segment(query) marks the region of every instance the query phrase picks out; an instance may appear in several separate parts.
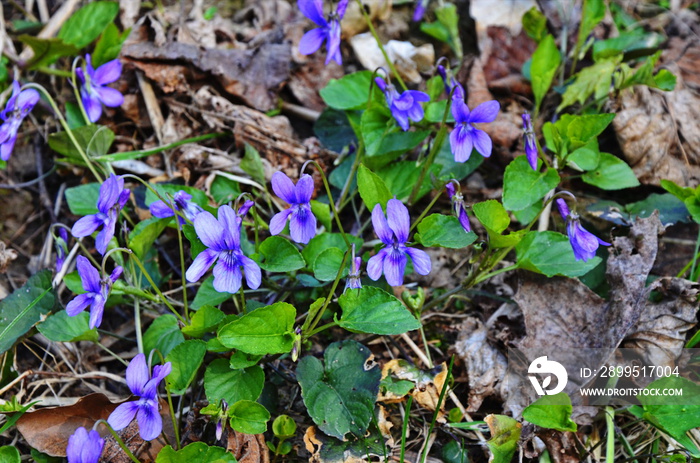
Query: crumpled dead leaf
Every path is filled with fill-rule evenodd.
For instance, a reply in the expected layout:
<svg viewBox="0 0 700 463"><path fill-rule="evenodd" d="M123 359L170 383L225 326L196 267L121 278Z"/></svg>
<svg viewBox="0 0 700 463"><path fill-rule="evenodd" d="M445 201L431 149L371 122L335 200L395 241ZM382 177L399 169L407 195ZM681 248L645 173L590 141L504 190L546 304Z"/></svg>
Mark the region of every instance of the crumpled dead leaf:
<svg viewBox="0 0 700 463"><path fill-rule="evenodd" d="M559 353L557 361L563 365L569 374L569 383L565 392L586 383L578 374L579 368L596 362L598 367L606 361L610 354L595 359L585 358L585 348L607 349L611 354L639 321L647 306L646 301L650 291L646 286L646 280L656 258L658 247L658 236L664 231L656 212L647 219L639 219L632 225L628 236L614 238L607 265L606 276L611 288L607 302L578 280L565 278L547 278L523 273L522 283L514 298L523 312L527 334L517 346L529 358L544 355L556 348ZM535 400L535 391L529 388L514 388L510 371L502 383L501 393L506 400L504 408L519 417L523 408Z"/></svg>
<svg viewBox="0 0 700 463"><path fill-rule="evenodd" d="M624 158L630 165L642 184L660 185L660 180L665 179L670 180L682 186L696 186L700 180L700 129L696 122L700 117L700 97L697 92L685 84L682 73L677 64L667 64L666 67L677 76L676 88L668 93L640 85L623 91L616 100L610 103L611 110L617 114L612 123Z"/></svg>
<svg viewBox="0 0 700 463"><path fill-rule="evenodd" d="M233 454L239 463L270 463L269 451L263 434L258 434L254 435L239 433L232 429L228 429L227 445L226 446L227 451Z"/></svg>
<svg viewBox="0 0 700 463"><path fill-rule="evenodd" d="M409 83L416 85L423 81L421 74L431 72L435 59L435 52L432 44L425 44L418 47L407 41L390 40L383 48L403 79ZM372 34L370 32L356 35L350 39L350 43L358 59L365 69L374 70L380 67L388 70L388 65Z"/></svg>
<svg viewBox="0 0 700 463"><path fill-rule="evenodd" d="M6 248L5 243L0 241L0 273L5 273L10 263L18 257L16 252L12 249Z"/></svg>
<svg viewBox="0 0 700 463"><path fill-rule="evenodd" d="M673 278L662 278L654 282L650 288L658 293L663 299L656 303L648 302L637 323L630 331L620 347L636 349L646 365L665 366L672 366L678 365L676 361L682 353L686 340L686 333L696 325L696 317L698 309L697 297L700 290L700 285L683 279Z"/></svg>
<svg viewBox="0 0 700 463"><path fill-rule="evenodd" d="M460 328L460 338L455 344L454 348L457 354L465 363L469 381L469 395L467 411L472 412L478 410L485 398L498 393L496 387L505 374L507 367L507 361L504 355L488 342L488 330L480 320L474 317L470 317L465 320Z"/></svg>
<svg viewBox="0 0 700 463"><path fill-rule="evenodd" d="M17 428L29 445L41 452L54 456L65 457L68 439L80 426L90 429L98 419L107 419L117 405L113 403L103 394L95 393L82 398L75 404L68 406L45 408L26 413L17 421ZM104 437L109 432L103 427L98 427L98 431Z"/></svg>
<svg viewBox="0 0 700 463"><path fill-rule="evenodd" d="M99 419L106 420L118 404L110 401L104 394L96 393L82 398L73 405L40 409L23 415L17 422L17 428L29 445L37 450L52 456L65 457L68 439L79 426L90 430ZM154 461L157 454L166 443L162 436L149 442L144 441L139 437L137 421L133 421L130 425L119 433L129 448L145 463ZM105 426L95 428L106 441L101 460L118 463L131 461L115 441ZM161 415L164 425L164 430L170 440L174 440L174 432L167 402L160 398Z"/></svg>
<svg viewBox="0 0 700 463"><path fill-rule="evenodd" d="M382 381L389 376L395 379L411 382L415 385L405 394L397 394L394 392L380 387L380 392L377 398L377 402L383 402L392 403L402 401L407 395L411 395L420 406L432 411L436 409L440 394L447 376L447 366L444 362L431 371L426 371L422 370L402 359L393 359L385 364L382 369ZM444 418L445 400L442 401L438 421L444 422Z"/></svg>
<svg viewBox="0 0 700 463"><path fill-rule="evenodd" d="M319 141L313 137L308 138L300 142L293 136L293 130L289 121L285 116L270 117L258 111L240 105L236 105L222 97L213 94L209 87L204 87L195 94L194 102L201 108L207 111L203 116L205 121L213 128L232 130L238 147L242 148L245 144L249 144L259 152L266 167L266 177L269 179L273 171L272 166L277 170L282 170L293 178L297 177L300 167L308 160L314 160L319 163L324 170L330 166L335 156L321 146Z"/></svg>

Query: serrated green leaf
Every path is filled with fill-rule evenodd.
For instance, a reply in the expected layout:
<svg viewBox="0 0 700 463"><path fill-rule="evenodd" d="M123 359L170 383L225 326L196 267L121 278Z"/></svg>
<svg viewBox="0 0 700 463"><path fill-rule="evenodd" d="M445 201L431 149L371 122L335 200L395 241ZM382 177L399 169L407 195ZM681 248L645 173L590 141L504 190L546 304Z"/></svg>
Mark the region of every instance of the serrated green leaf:
<svg viewBox="0 0 700 463"><path fill-rule="evenodd" d="M251 178L262 185L266 184L265 172L260 155L256 149L250 145L245 143L244 156L240 163L241 169L250 175Z"/></svg>
<svg viewBox="0 0 700 463"><path fill-rule="evenodd" d="M87 4L71 15L71 16L62 26L58 34L58 38L62 39L65 43L74 45L79 49L83 48L99 37L109 24L112 24L119 12L119 4L116 2L102 1L98 1Z"/></svg>
<svg viewBox="0 0 700 463"><path fill-rule="evenodd" d="M258 262L262 269L272 272L289 272L303 268L306 264L301 254L295 246L287 240L279 236L270 236L261 243L259 247L260 254L264 260Z"/></svg>
<svg viewBox="0 0 700 463"><path fill-rule="evenodd" d="M231 427L236 431L247 434L260 434L266 432L267 428L267 423L270 418L270 414L264 406L254 401L243 400L235 403L229 408L228 413Z"/></svg>
<svg viewBox="0 0 700 463"><path fill-rule="evenodd" d="M413 161L401 161L394 162L384 167L377 172L377 175L383 180L391 195L402 202L407 201L412 191L418 180L420 173L423 169L423 165L418 165ZM415 198L415 202L432 190L429 180L432 176L438 176L442 166L436 164L432 164Z"/></svg>
<svg viewBox="0 0 700 463"><path fill-rule="evenodd" d="M256 309L221 327L218 332L218 338L222 344L230 348L257 355L285 353L291 350L294 339L294 322L296 315L296 310L292 305L282 302L278 302L274 304Z"/></svg>
<svg viewBox="0 0 700 463"><path fill-rule="evenodd" d="M23 286L17 289L0 302L0 354L10 349L17 340L24 335L45 315L51 312L56 306L56 297L51 282L51 271L44 270L31 276Z"/></svg>
<svg viewBox="0 0 700 463"><path fill-rule="evenodd" d="M78 52L78 48L65 42L59 38L41 38L28 35L22 35L18 37L19 41L30 47L34 53L32 57L25 65L27 69L34 69L52 64L59 58L69 56L75 56Z"/></svg>
<svg viewBox="0 0 700 463"><path fill-rule="evenodd" d="M593 64L584 68L577 74L573 83L567 87L562 97L562 101L557 108L557 112L575 103L585 104L592 95L594 101L601 102L609 94L613 73L619 63L619 58L611 58Z"/></svg>
<svg viewBox="0 0 700 463"><path fill-rule="evenodd" d="M109 23L101 35L95 46L95 49L91 57L93 66L96 68L107 62L118 58L120 52L123 44L131 30L130 28L121 33L114 23Z"/></svg>
<svg viewBox="0 0 700 463"><path fill-rule="evenodd" d="M107 154L115 138L115 134L107 126L91 124L71 130L77 142L89 158L103 156ZM53 150L69 159L74 164L84 165L84 160L66 132L59 132L49 135L48 144Z"/></svg>
<svg viewBox="0 0 700 463"><path fill-rule="evenodd" d="M84 215L95 214L98 212L97 207L97 201L99 196L100 184L96 183L91 183L65 189L65 195L67 203L72 214L83 216Z"/></svg>
<svg viewBox="0 0 700 463"><path fill-rule="evenodd" d="M420 328L420 323L397 298L379 288L370 286L365 286L356 290L352 289L345 292L337 301L342 309L342 317L338 320L338 324L349 331L385 335L397 335Z"/></svg>
<svg viewBox="0 0 700 463"><path fill-rule="evenodd" d="M578 277L586 274L601 262L601 258L596 256L588 261L577 261L574 256L572 248L568 238L564 235L551 231L532 231L527 233L516 247L517 261L518 268L528 270L551 277L557 275L572 277Z"/></svg>
<svg viewBox="0 0 700 463"><path fill-rule="evenodd" d="M562 392L554 395L546 395L541 397L523 410L523 418L531 423L544 428L564 431L577 432L577 426L575 422L571 420L571 415L573 408L569 397L566 393Z"/></svg>
<svg viewBox="0 0 700 463"><path fill-rule="evenodd" d="M316 236L308 243L302 251L302 255L307 263L307 266L312 272L317 258L323 250L333 247L340 249L342 252L346 252L348 248L340 233L330 233L326 232ZM355 244L357 250L359 250L363 242L361 238L353 235L345 235L351 244Z"/></svg>
<svg viewBox="0 0 700 463"><path fill-rule="evenodd" d="M361 118L361 130L366 152L363 163L370 168L377 169L388 164L402 154L415 148L428 136L429 132L425 130L413 131L403 131L396 124L395 120L385 108L374 107L365 111Z"/></svg>
<svg viewBox="0 0 700 463"><path fill-rule="evenodd" d="M606 8L604 0L584 0L582 10L582 14L577 43L576 51L579 52L582 50L585 43L591 33L602 20L605 16Z"/></svg>
<svg viewBox="0 0 700 463"><path fill-rule="evenodd" d="M200 338L210 331L213 331L224 318L224 313L219 309L210 305L203 305L197 309L192 316L190 321L190 325L184 326L182 329L183 334L196 338Z"/></svg>
<svg viewBox="0 0 700 463"><path fill-rule="evenodd" d="M501 203L496 200L488 200L473 205L473 211L478 220L487 228L498 234L499 234L506 230L510 224L510 218L507 212Z"/></svg>
<svg viewBox="0 0 700 463"><path fill-rule="evenodd" d="M367 348L353 340L332 343L324 352L324 362L312 356L306 356L300 361L296 371L298 380L302 389L302 396L310 416L323 432L338 439L344 439L348 433L358 437L363 437L374 415L374 406L381 377L380 369L376 365L366 363L372 354Z"/></svg>
<svg viewBox="0 0 700 463"><path fill-rule="evenodd" d="M543 99L550 87L554 76L561 62L561 56L554 39L553 35L547 35L539 44L533 55L531 66L532 88L535 99L535 107L539 108Z"/></svg>
<svg viewBox="0 0 700 463"><path fill-rule="evenodd" d="M548 169L543 172L532 170L525 156L518 156L507 167L504 175L503 206L508 210L515 211L525 209L543 198L549 191L553 189L559 184L560 178L555 169ZM538 168L541 166L542 162L540 159Z"/></svg>
<svg viewBox="0 0 700 463"><path fill-rule="evenodd" d="M61 311L47 317L44 321L37 326L38 331L40 332L50 340L56 342L74 342L84 340L96 342L98 339L97 329L89 329L89 312L84 311L72 317L68 315L65 311Z"/></svg>
<svg viewBox="0 0 700 463"><path fill-rule="evenodd" d="M539 43L546 35L547 31L546 25L547 19L537 7L533 6L523 15L522 22L523 28L527 35Z"/></svg>
<svg viewBox="0 0 700 463"><path fill-rule="evenodd" d="M326 249L320 253L314 263L313 268L315 278L320 281L334 281L336 277L344 258L344 252L337 248L332 247ZM348 275L348 266L350 259L347 259L345 267L341 275L341 279Z"/></svg>
<svg viewBox="0 0 700 463"><path fill-rule="evenodd" d="M211 275L201 284L190 306L191 309L198 310L205 306L216 306L231 298L231 293L224 293L216 291L213 286L213 275Z"/></svg>
<svg viewBox="0 0 700 463"><path fill-rule="evenodd" d="M361 164L358 169L357 176L358 190L361 197L367 208L372 211L376 204L380 204L385 207L389 199L394 198L384 182L378 175L374 173L363 164Z"/></svg>
<svg viewBox="0 0 700 463"><path fill-rule="evenodd" d="M492 454L491 463L510 463L516 450L521 433L522 425L512 418L504 415L487 415L485 420L489 427L491 434L491 439L486 442Z"/></svg>
<svg viewBox="0 0 700 463"><path fill-rule="evenodd" d="M228 359L216 359L207 366L204 377L204 385L206 396L210 403L218 403L222 398L230 405L242 400L249 400L253 401L257 400L261 393L264 385L265 375L262 369L258 364L244 369L235 370L230 368Z"/></svg>
<svg viewBox="0 0 700 463"><path fill-rule="evenodd" d="M332 108L343 110L360 109L366 105L368 100L370 88L372 84L372 71L360 71L346 75L340 79L332 79L319 93L326 104Z"/></svg>
<svg viewBox="0 0 700 463"><path fill-rule="evenodd" d="M437 214L431 214L420 222L417 227L418 231L414 238L424 246L429 247L436 246L455 249L461 249L473 243L477 237L473 231L467 232L464 230L456 217Z"/></svg>
<svg viewBox="0 0 700 463"><path fill-rule="evenodd" d="M646 389L682 389L682 395L670 396L647 395L640 393L637 397L643 408L642 418L653 425L671 436L688 450L694 458L700 458L700 450L694 442L687 435L688 431L700 427L700 385L682 377L669 376L654 381L648 385Z"/></svg>
<svg viewBox="0 0 700 463"><path fill-rule="evenodd" d="M171 314L166 314L160 316L154 320L145 332L143 336L144 353L149 354L153 349L157 349L164 357L168 355L173 348L179 344L185 341L183 334L180 330L177 318Z"/></svg>
<svg viewBox="0 0 700 463"><path fill-rule="evenodd" d="M160 450L156 458L156 463L191 463L195 462L200 463L236 463L237 461L233 454L222 447L210 446L202 442L194 442L186 446L177 452L169 445Z"/></svg>
<svg viewBox="0 0 700 463"><path fill-rule="evenodd" d="M598 187L605 190L617 190L639 186L639 182L632 170L626 162L609 153L600 153L600 159L598 165L594 170L584 173L582 177L583 181L587 183Z"/></svg>
<svg viewBox="0 0 700 463"><path fill-rule="evenodd" d="M0 463L21 463L21 460L19 452L16 447L12 446L2 446L0 449Z"/></svg>
<svg viewBox="0 0 700 463"><path fill-rule="evenodd" d="M171 393L180 395L184 394L192 381L193 381L206 353L206 342L199 340L187 340L172 349L165 358L166 362L171 362L172 367L172 371L166 378L168 389Z"/></svg>
<svg viewBox="0 0 700 463"><path fill-rule="evenodd" d="M139 259L143 260L147 252L152 248L153 244L167 226L171 218L164 219L153 217L138 223L134 229L129 235L129 247Z"/></svg>

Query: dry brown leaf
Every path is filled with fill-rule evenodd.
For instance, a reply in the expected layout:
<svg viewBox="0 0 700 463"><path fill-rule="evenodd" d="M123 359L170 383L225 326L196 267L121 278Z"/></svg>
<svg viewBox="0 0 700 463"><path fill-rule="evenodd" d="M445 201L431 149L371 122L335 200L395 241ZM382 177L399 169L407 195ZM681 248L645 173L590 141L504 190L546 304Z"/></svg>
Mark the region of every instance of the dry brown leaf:
<svg viewBox="0 0 700 463"><path fill-rule="evenodd" d="M186 85L187 81L198 78L194 71L212 75L217 78L226 91L255 108L265 111L272 109L277 106L277 92L282 84L288 80L290 74L291 48L289 43L265 42L249 49L205 49L186 43L172 42L161 45L144 41L123 46L121 59L144 71L149 78L153 78L165 91L172 91ZM192 65L182 69L182 62ZM270 39L284 39L282 35Z"/></svg>
<svg viewBox="0 0 700 463"><path fill-rule="evenodd" d="M529 358L535 358L555 349L559 351L557 361L563 365L570 374L566 392L586 383L578 374L580 366L601 366L638 321L645 308L645 302L650 290L646 286L646 280L657 255L658 237L664 230L658 218L658 212L646 219L638 219L632 226L627 237L615 237L607 264L606 276L611 288L608 301L604 300L578 280L558 277L548 278L524 273L521 285L514 298L524 315L527 336L517 345ZM527 388L514 388L510 372L502 383L501 394L507 399L504 408L511 411L514 416L520 416L522 409L535 400L534 390ZM584 348L607 350L608 354L595 359L588 358Z"/></svg>
<svg viewBox="0 0 700 463"><path fill-rule="evenodd" d="M697 297L700 289L700 285L683 279L673 278L662 278L654 282L650 288L658 293L663 299L657 303L648 302L637 323L626 337L621 347L636 349L644 360L646 365L665 366L672 366L678 365L676 361L682 353L686 340L686 333L696 325L696 317L698 309Z"/></svg>
<svg viewBox="0 0 700 463"><path fill-rule="evenodd" d="M447 376L447 366L444 362L433 370L429 371L424 371L402 359L395 359L386 363L382 369L382 380L390 375L396 379L409 381L414 383L415 387L408 392L420 406L432 411L436 409L440 394ZM380 392L376 401L383 401L389 403L402 401L405 397L394 394L390 391L382 392L380 387ZM445 401L443 400L440 410L438 421L444 422L444 417Z"/></svg>
<svg viewBox="0 0 700 463"><path fill-rule="evenodd" d="M622 91L617 100L610 102L611 110L616 113L613 124L624 159L628 162L642 184L660 185L660 180L665 179L670 180L682 186L696 186L700 180L700 126L696 123L700 118L700 95L684 83L682 75L677 65L671 64L667 66L678 78L675 90L666 93L644 86L638 86Z"/></svg>
<svg viewBox="0 0 700 463"><path fill-rule="evenodd" d="M504 355L488 342L488 330L479 319L470 316L460 327L460 337L454 347L457 354L465 363L469 381L469 395L467 411L472 412L478 410L484 399L498 393L496 386L505 375L507 367L507 361Z"/></svg>
<svg viewBox="0 0 700 463"><path fill-rule="evenodd" d="M29 445L37 450L52 456L65 457L68 439L79 426L90 430L96 421L102 419L106 420L118 404L113 404L104 394L90 394L73 405L41 409L24 414L17 422L17 428ZM98 430L103 437L109 433L102 425Z"/></svg>
<svg viewBox="0 0 700 463"><path fill-rule="evenodd" d="M270 461L268 448L263 434L259 434L255 435L239 433L232 429L228 429L227 445L226 446L227 451L233 454L239 463L269 463Z"/></svg>
<svg viewBox="0 0 700 463"><path fill-rule="evenodd" d="M550 429L543 429L537 434L544 442L554 463L579 463L581 460L577 446L577 440L575 434L571 432L563 432Z"/></svg>

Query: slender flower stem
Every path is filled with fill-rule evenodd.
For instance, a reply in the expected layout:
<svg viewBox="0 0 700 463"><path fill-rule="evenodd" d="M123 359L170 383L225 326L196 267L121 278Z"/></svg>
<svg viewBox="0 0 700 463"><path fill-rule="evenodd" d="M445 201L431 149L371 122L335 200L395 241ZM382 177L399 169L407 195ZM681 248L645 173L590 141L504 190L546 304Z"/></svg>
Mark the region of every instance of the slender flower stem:
<svg viewBox="0 0 700 463"><path fill-rule="evenodd" d="M351 244L349 240L346 235L341 222L331 193L330 186L323 170L317 162L311 160L305 162L301 169L302 173L308 164L314 165L320 174L328 197L330 207L336 223L339 230L346 245L350 250Z"/></svg>
<svg viewBox="0 0 700 463"><path fill-rule="evenodd" d="M407 87L391 60L382 43L372 23L371 19L367 13L364 5L361 0L356 0L360 10L368 26L368 27L378 46L393 75L400 84L403 90L407 90Z"/></svg>
<svg viewBox="0 0 700 463"><path fill-rule="evenodd" d="M93 159L97 161L102 161L109 162L125 160L133 160L155 154L187 144L200 142L205 140L227 136L225 133L212 133L177 141L166 145L162 145L148 150L139 150L109 154L94 157Z"/></svg>
<svg viewBox="0 0 700 463"><path fill-rule="evenodd" d="M96 344L117 360L121 362L123 364L128 367L128 362L115 353L105 346L98 341L97 340Z"/></svg>
<svg viewBox="0 0 700 463"><path fill-rule="evenodd" d="M112 435L115 440L118 444L120 448L124 451L131 460L136 463L141 463L126 445L122 439L114 429L104 420L97 420L99 421L95 424L99 423L104 424Z"/></svg>
<svg viewBox="0 0 700 463"><path fill-rule="evenodd" d="M486 274L479 275L473 282L473 286L492 277L501 273L517 269L519 265L515 264Z"/></svg>
<svg viewBox="0 0 700 463"><path fill-rule="evenodd" d="M403 458L405 457L406 441L406 437L409 419L410 417L410 411L412 403L413 396L409 394L406 404L401 436L400 456L399 461L402 462L407 461Z"/></svg>
<svg viewBox="0 0 700 463"><path fill-rule="evenodd" d="M442 194L441 190L431 201L428 205L410 227L410 231L412 231L430 211L435 204L442 195Z"/></svg>
<svg viewBox="0 0 700 463"><path fill-rule="evenodd" d="M422 184L427 174L443 144L447 131L446 121L451 107L451 97L447 102L440 127L427 158L424 162L418 179L409 197L408 202L411 206L419 193Z"/></svg>
<svg viewBox="0 0 700 463"><path fill-rule="evenodd" d="M83 59L80 55L74 59L72 64L70 76L75 96L82 115L86 124L93 125L88 116L83 103L77 83L77 75L76 70L79 64Z"/></svg>
<svg viewBox="0 0 700 463"><path fill-rule="evenodd" d="M182 236L182 231L178 221L177 216L175 219L177 223L177 231L179 251L180 256L181 274L181 280L183 297L184 313L185 318L189 324L188 296L187 295L187 284L185 276L186 272L185 266L184 249L183 241ZM173 205L171 204L172 208L175 209Z"/></svg>
<svg viewBox="0 0 700 463"><path fill-rule="evenodd" d="M302 329L305 332L304 339L308 339L311 335L315 333L314 329L321 319L326 309L333 298L338 285L350 254L350 248L345 253L339 269L333 284L329 292L329 294L320 310L315 314L309 313ZM312 320L312 322L306 327L308 320Z"/></svg>
<svg viewBox="0 0 700 463"><path fill-rule="evenodd" d="M71 78L71 73L67 71L56 69L51 68L47 66L42 66L36 69L38 70L38 71L46 74L53 75L66 78Z"/></svg>
<svg viewBox="0 0 700 463"><path fill-rule="evenodd" d="M615 463L615 428L613 418L614 420L614 411L612 407L606 405L605 410L605 416L607 432L606 449L606 463Z"/></svg>
<svg viewBox="0 0 700 463"><path fill-rule="evenodd" d="M133 252L133 251L127 248L116 248L109 251L105 256L105 259L110 254L117 251L129 254L132 260L139 268L146 279L159 297L158 301L166 305L171 311L183 324L187 325L186 321L178 312L167 299L152 279L150 275L146 270L142 262Z"/></svg>
<svg viewBox="0 0 700 463"><path fill-rule="evenodd" d="M100 183L104 182L102 176L98 173L93 164L83 149L77 141L72 131L68 125L62 113L58 109L56 102L44 87L35 83L24 84L23 88L33 88L41 92L47 99L62 126L66 132L69 138L93 175Z"/></svg>
<svg viewBox="0 0 700 463"><path fill-rule="evenodd" d="M454 362L454 355L450 358L450 363L448 367L448 372L441 390L431 422L428 431L426 435L429 436L431 435L438 417L442 405L449 386L448 386L451 375ZM427 457L428 445L425 445L420 459L420 463L425 463Z"/></svg>
<svg viewBox="0 0 700 463"><path fill-rule="evenodd" d="M336 203L336 209L341 210L348 193L349 193L350 187L361 162L364 152L364 144L359 140L357 149L355 155L355 159L351 168L351 171L346 180L338 200Z"/></svg>
<svg viewBox="0 0 700 463"><path fill-rule="evenodd" d="M139 298L134 298L134 309L135 329L138 353L144 353L143 340L141 320L140 311L140 302Z"/></svg>
<svg viewBox="0 0 700 463"><path fill-rule="evenodd" d="M690 272L689 279L693 280L693 281L697 280L696 270L696 266L698 257L698 252L700 248L700 230L699 228L698 236L695 247L694 252L694 257L691 262L692 262L691 270Z"/></svg>
<svg viewBox="0 0 700 463"><path fill-rule="evenodd" d="M166 391L169 408L174 430L175 436L175 449L178 450L180 449L180 441L179 428L174 408L171 394L168 388L166 387Z"/></svg>

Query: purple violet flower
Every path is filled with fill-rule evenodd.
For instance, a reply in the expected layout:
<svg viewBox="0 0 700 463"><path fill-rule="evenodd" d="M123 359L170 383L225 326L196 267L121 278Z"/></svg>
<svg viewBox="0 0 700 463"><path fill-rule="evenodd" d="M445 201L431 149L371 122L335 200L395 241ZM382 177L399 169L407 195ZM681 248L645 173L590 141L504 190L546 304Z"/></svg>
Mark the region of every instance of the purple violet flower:
<svg viewBox="0 0 700 463"><path fill-rule="evenodd" d="M38 102L40 98L38 91L34 89L27 89L20 92L20 84L15 80L12 85L13 89L12 95L8 100L4 110L0 114L0 118L3 122L0 126L0 160L7 161L10 157L17 139L19 128L23 120Z"/></svg>
<svg viewBox="0 0 700 463"><path fill-rule="evenodd" d="M465 162L470 158L473 147L484 157L490 157L492 150L492 142L489 136L482 130L478 129L473 126L474 123L487 123L495 120L500 109L500 105L495 99L478 105L471 113L464 100L464 92L461 86L453 92L452 105L452 113L456 121L454 130L450 133L450 139L451 149L456 162Z"/></svg>
<svg viewBox="0 0 700 463"><path fill-rule="evenodd" d="M123 270L122 266L117 266L112 272L110 276L101 280L98 270L94 268L88 259L83 256L77 256L77 267L83 288L86 292L77 296L67 304L66 311L69 316L75 316L91 305L89 327L92 329L98 327L101 323L106 302L113 284L120 276Z"/></svg>
<svg viewBox="0 0 700 463"><path fill-rule="evenodd" d="M273 190L276 195L291 205L291 207L274 215L270 221L269 230L272 235L277 235L282 232L289 217L290 229L290 234L293 241L304 244L308 243L316 234L317 221L311 209L310 202L314 188L313 178L307 174L303 174L295 186L287 175L279 171L273 174L271 181Z"/></svg>
<svg viewBox="0 0 700 463"><path fill-rule="evenodd" d="M341 31L340 22L345 14L349 0L340 0L337 5L335 12L328 15L328 20L324 17L322 0L298 0L297 5L302 13L319 27L306 32L299 43L299 52L304 55L308 55L316 52L326 40L327 54L325 64L328 65L331 60L335 60L338 64L342 64L342 56L340 51Z"/></svg>
<svg viewBox="0 0 700 463"><path fill-rule="evenodd" d="M206 211L199 213L194 220L194 225L197 235L208 248L200 253L186 272L186 281L193 282L199 280L214 262L218 260L213 271L214 277L213 286L219 292L237 293L241 286L242 278L241 267L245 272L245 276L248 286L252 289L257 289L261 283L261 271L257 263L243 254L240 245L240 230L242 219L238 217L230 206L224 205L218 208L218 220L210 213Z"/></svg>
<svg viewBox="0 0 700 463"><path fill-rule="evenodd" d="M167 218L175 215L171 205L179 212L180 212L189 220L193 222L195 218L203 209L197 204L191 201L193 197L182 189L173 195L172 203L160 200L154 202L148 207L152 215L158 218ZM178 221L180 225L184 225L186 223L184 218L178 215Z"/></svg>
<svg viewBox="0 0 700 463"><path fill-rule="evenodd" d="M68 242L69 238L66 229L62 227L59 227L58 236L54 237L56 254L56 262L55 264L56 272L59 273L63 267L67 253Z"/></svg>
<svg viewBox="0 0 700 463"><path fill-rule="evenodd" d="M153 374L151 378L145 355L141 353L133 358L126 370L126 382L133 395L139 396L139 400L122 403L110 414L107 421L114 430L118 431L127 427L136 416L139 427L139 432L142 439L148 441L155 439L161 433L163 425L159 410L159 401L157 393L157 389L160 383L172 370L171 362L167 362L163 365L156 365L153 369Z"/></svg>
<svg viewBox="0 0 700 463"><path fill-rule="evenodd" d="M66 454L68 463L97 463L102 453L105 441L96 430L87 431L85 427L80 427L69 437L66 449Z"/></svg>
<svg viewBox="0 0 700 463"><path fill-rule="evenodd" d="M103 226L102 230L97 236L95 240L95 246L99 253L103 255L106 251L109 243L114 235L119 212L124 206L128 200L130 194L130 190L124 188L124 181L122 177L112 174L104 182L100 188L97 204L98 213L83 217L76 222L72 229L72 235L77 238L84 237L90 235L94 232L101 226Z"/></svg>
<svg viewBox="0 0 700 463"><path fill-rule="evenodd" d="M574 212L570 212L565 200L558 198L556 204L562 217L566 221L567 227L567 232L576 260L588 261L594 257L599 245L608 246L611 244L598 238L594 235L586 230L581 226L578 214Z"/></svg>
<svg viewBox="0 0 700 463"><path fill-rule="evenodd" d="M453 214L457 217L462 227L467 233L471 231L471 227L464 203L463 197L460 191L456 191L453 181L449 181L445 186L452 203Z"/></svg>
<svg viewBox="0 0 700 463"><path fill-rule="evenodd" d="M416 22L421 21L425 13L429 0L417 0L416 5L413 16L412 17L412 21Z"/></svg>
<svg viewBox="0 0 700 463"><path fill-rule="evenodd" d="M390 199L386 207L387 211L386 218L380 204L375 205L372 214L372 221L375 232L380 239L386 246L380 250L377 254L369 259L367 266L368 276L373 280L378 280L383 272L388 284L392 286L402 286L404 273L407 262L407 256L411 257L415 271L421 275L427 275L431 270L431 260L426 252L406 246L410 229L410 220L407 208L399 201L395 199Z"/></svg>
<svg viewBox="0 0 700 463"><path fill-rule="evenodd" d="M100 119L102 112L102 104L108 107L118 107L122 105L124 100L123 95L117 90L106 86L116 81L120 78L122 70L122 65L118 59L113 60L106 63L96 69L93 68L90 54L86 54L86 61L85 72L80 68L76 69L76 75L80 83L80 87L81 99L89 120L93 123Z"/></svg>
<svg viewBox="0 0 700 463"><path fill-rule="evenodd" d="M522 115L524 135L525 150L527 159L532 169L537 171L538 157L538 150L534 131L530 115L531 114L525 113Z"/></svg>
<svg viewBox="0 0 700 463"><path fill-rule="evenodd" d="M430 97L426 93L414 90L407 90L400 94L396 90L392 84L387 84L382 77L376 77L375 82L382 91L393 116L401 128L406 132L409 128L409 119L415 122L421 121L424 116L424 111L420 103L430 101Z"/></svg>

